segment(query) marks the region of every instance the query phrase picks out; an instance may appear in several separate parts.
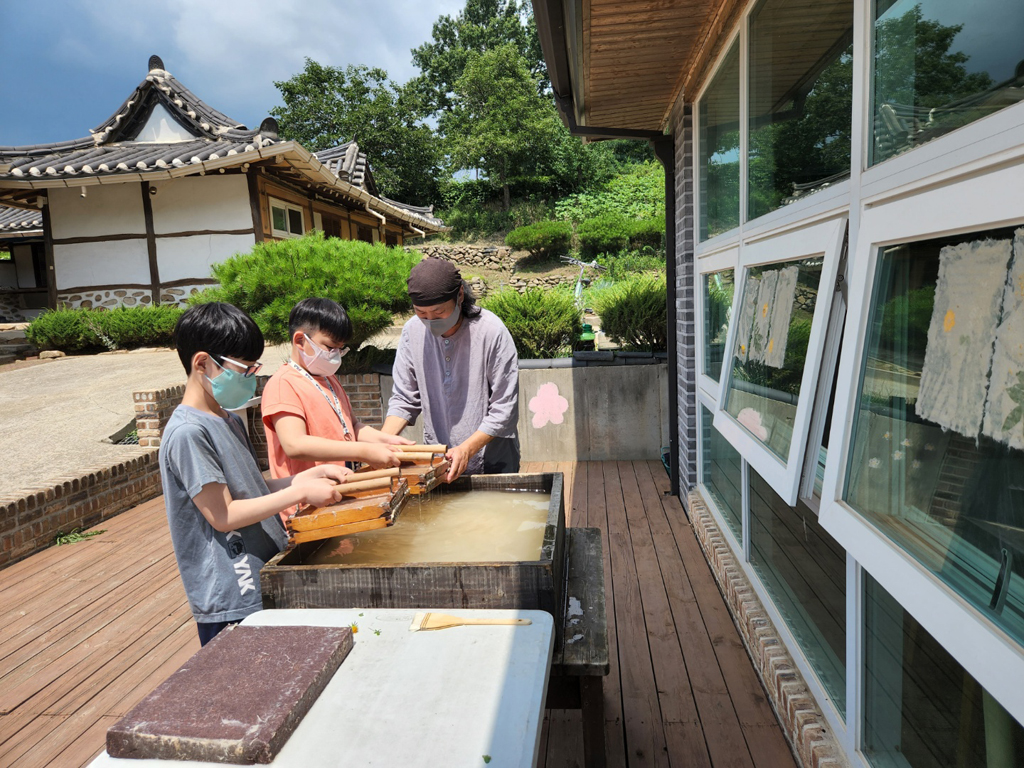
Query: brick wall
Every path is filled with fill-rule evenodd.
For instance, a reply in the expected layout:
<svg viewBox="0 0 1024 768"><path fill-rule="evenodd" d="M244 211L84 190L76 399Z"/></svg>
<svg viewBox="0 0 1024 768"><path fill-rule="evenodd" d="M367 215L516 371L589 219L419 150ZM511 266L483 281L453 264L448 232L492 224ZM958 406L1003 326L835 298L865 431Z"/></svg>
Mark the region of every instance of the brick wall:
<svg viewBox="0 0 1024 768"><path fill-rule="evenodd" d="M692 105L678 101L672 115L672 125L675 138L676 230L676 348L678 359L677 385L678 399L678 441L680 484L680 498L685 500L690 489L697 484L697 431L699 427L696 394L694 269L695 230L693 168L693 144Z"/></svg>
<svg viewBox="0 0 1024 768"><path fill-rule="evenodd" d="M848 763L825 718L738 562L697 490L692 490L688 500L690 521L746 648L791 748L803 768L845 768Z"/></svg>
<svg viewBox="0 0 1024 768"><path fill-rule="evenodd" d="M368 426L379 427L383 424L384 416L384 408L382 400L379 374L371 373L369 374L348 374L339 376L340 381L350 399L355 418Z"/></svg>
<svg viewBox="0 0 1024 768"><path fill-rule="evenodd" d="M162 433L175 407L181 403L184 391L184 385L179 385L174 387L163 389L138 391L133 393L137 433L139 438L139 445L145 447L156 447L160 445Z"/></svg>
<svg viewBox="0 0 1024 768"><path fill-rule="evenodd" d="M0 497L0 569L50 545L59 532L67 533L76 528L88 528L154 497L161 493L157 449L145 449L130 458L112 465L92 467L78 475L59 477L53 485L17 491Z"/></svg>

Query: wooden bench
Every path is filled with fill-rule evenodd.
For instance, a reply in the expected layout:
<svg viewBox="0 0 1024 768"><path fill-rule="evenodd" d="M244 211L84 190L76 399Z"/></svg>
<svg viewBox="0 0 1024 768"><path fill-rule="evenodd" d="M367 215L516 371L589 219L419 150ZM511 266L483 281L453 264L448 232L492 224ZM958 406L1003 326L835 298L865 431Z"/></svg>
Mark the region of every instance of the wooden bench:
<svg viewBox="0 0 1024 768"><path fill-rule="evenodd" d="M605 753L603 679L609 672L609 644L607 626L601 533L599 528L566 528L566 573L565 592L566 606L564 624L556 638L546 705L548 709L581 709L585 765L589 768L604 768L606 761Z"/></svg>

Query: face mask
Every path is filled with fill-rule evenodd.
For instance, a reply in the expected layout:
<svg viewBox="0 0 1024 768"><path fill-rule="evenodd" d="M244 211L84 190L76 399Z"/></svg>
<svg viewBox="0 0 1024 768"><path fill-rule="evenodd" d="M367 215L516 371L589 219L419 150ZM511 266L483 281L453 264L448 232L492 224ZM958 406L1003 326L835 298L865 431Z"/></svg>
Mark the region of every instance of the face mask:
<svg viewBox="0 0 1024 768"><path fill-rule="evenodd" d="M224 367L211 358L221 369L221 374L215 378L206 377L211 385L211 393L218 404L228 410L234 410L243 406L255 393L257 385L257 380L255 376L247 377L243 374Z"/></svg>
<svg viewBox="0 0 1024 768"><path fill-rule="evenodd" d="M461 317L461 302L457 302L455 308L447 318L433 319L420 318L422 322L426 325L431 334L437 337L441 336L455 326L459 321Z"/></svg>
<svg viewBox="0 0 1024 768"><path fill-rule="evenodd" d="M334 375L340 366L343 352L336 349L329 352L316 344L308 336L304 336L315 352L311 355L307 354L300 346L298 351L302 365L309 373L319 376Z"/></svg>

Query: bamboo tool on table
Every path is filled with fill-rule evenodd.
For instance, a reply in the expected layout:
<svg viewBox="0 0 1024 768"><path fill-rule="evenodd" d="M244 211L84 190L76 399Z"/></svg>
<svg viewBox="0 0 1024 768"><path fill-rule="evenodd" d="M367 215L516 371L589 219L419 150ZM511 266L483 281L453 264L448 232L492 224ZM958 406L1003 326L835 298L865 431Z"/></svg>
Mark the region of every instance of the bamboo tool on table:
<svg viewBox="0 0 1024 768"><path fill-rule="evenodd" d="M443 629L460 626L473 625L510 625L521 626L533 624L530 619L486 618L468 618L439 613L425 612L418 612L415 616L408 630L412 632Z"/></svg>

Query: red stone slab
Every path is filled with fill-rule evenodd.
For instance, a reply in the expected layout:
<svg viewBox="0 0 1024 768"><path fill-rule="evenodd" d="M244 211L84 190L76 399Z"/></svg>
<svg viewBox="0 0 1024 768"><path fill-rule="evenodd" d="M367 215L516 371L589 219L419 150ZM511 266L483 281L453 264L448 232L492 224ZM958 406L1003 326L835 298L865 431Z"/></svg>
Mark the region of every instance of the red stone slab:
<svg viewBox="0 0 1024 768"><path fill-rule="evenodd" d="M241 764L268 763L272 761L354 646L350 628L287 626L239 626L224 630L107 731L107 752L114 757L189 760Z"/></svg>

